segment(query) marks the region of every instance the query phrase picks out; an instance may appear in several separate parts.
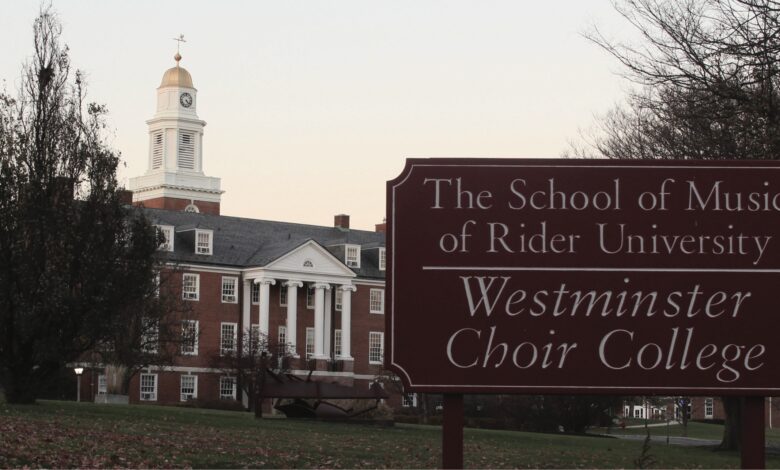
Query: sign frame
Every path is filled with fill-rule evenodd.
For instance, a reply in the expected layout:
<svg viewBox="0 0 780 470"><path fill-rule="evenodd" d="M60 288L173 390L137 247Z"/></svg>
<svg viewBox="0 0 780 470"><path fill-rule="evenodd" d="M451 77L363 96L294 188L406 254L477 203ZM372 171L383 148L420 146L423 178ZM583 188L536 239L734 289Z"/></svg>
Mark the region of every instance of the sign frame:
<svg viewBox="0 0 780 470"><path fill-rule="evenodd" d="M396 313L396 278L397 234L396 230L398 211L404 209L397 206L397 195L416 169L436 167L454 169L465 173L481 168L561 168L565 169L580 168L634 171L657 169L700 171L710 169L729 170L780 171L780 162L764 161L720 161L626 160L557 159L497 159L416 158L407 160L405 167L399 176L387 182L387 223L386 240L387 258L385 312L385 367L398 375L402 380L405 392L468 393L573 394L658 395L712 395L763 396L780 395L780 379L773 387L705 386L659 386L613 385L585 386L577 384L567 386L557 385L533 385L525 384L513 386L457 383L425 384L415 383L402 365L396 359L395 353L399 346L395 328Z"/></svg>

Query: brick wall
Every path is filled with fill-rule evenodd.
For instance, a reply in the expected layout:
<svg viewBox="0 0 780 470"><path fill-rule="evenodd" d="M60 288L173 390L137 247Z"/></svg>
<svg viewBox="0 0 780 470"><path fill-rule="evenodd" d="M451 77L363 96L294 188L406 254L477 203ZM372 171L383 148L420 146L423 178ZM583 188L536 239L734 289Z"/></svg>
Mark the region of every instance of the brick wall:
<svg viewBox="0 0 780 470"><path fill-rule="evenodd" d="M192 203L199 209L200 213L203 213L215 215L220 215L220 203L202 201L196 200L172 198L173 197L162 197L140 201L136 201L134 205L157 209L163 209L175 211L183 211L186 207Z"/></svg>

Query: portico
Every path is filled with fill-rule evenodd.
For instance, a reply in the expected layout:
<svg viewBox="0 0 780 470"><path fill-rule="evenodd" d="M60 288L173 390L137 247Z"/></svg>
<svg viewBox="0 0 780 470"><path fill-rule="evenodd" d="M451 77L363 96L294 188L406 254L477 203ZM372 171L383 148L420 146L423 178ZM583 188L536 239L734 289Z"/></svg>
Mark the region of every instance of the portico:
<svg viewBox="0 0 780 470"><path fill-rule="evenodd" d="M309 240L285 253L262 267L248 269L245 273L244 280L243 324L245 330L256 325L261 335L270 336L269 326L271 286L277 286L281 289L286 289L286 339L290 355L295 358L306 356L305 345L301 348L297 340L299 319L298 288L312 288L314 304L314 345L312 359L316 360L317 369L324 368L331 355L333 343L332 331L333 319L333 308L332 295L338 290L341 296L341 352L335 359L350 362L343 370L352 370L351 341L351 293L355 291L353 280L357 275L317 242ZM252 284L257 284L259 288L258 306L254 313L246 292L251 292Z"/></svg>

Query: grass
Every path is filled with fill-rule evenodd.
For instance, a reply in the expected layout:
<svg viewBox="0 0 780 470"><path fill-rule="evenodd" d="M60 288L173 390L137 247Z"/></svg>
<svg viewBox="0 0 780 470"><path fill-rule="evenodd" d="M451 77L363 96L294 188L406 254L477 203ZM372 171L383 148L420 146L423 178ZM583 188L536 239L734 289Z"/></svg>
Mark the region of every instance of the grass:
<svg viewBox="0 0 780 470"><path fill-rule="evenodd" d="M364 425L281 419L256 420L248 413L137 405L131 406L44 401L30 406L0 405L0 467L172 467L221 468L248 467L271 468L385 468L432 468L440 465L441 429L433 426L401 425L387 428ZM641 442L605 438L465 429L465 466L475 468L630 468L641 451ZM739 467L739 456L734 453L714 452L710 449L654 445L651 450L659 468L716 468ZM767 460L768 467L780 468L780 460L773 457Z"/></svg>

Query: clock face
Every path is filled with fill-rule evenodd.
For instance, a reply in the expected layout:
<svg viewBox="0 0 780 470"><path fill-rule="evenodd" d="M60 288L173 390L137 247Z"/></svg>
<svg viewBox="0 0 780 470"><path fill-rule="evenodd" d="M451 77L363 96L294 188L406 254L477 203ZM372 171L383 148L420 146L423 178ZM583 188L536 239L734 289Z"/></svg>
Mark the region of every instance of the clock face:
<svg viewBox="0 0 780 470"><path fill-rule="evenodd" d="M192 105L193 99L191 95L189 93L185 92L180 95L180 103L184 108L188 108Z"/></svg>

